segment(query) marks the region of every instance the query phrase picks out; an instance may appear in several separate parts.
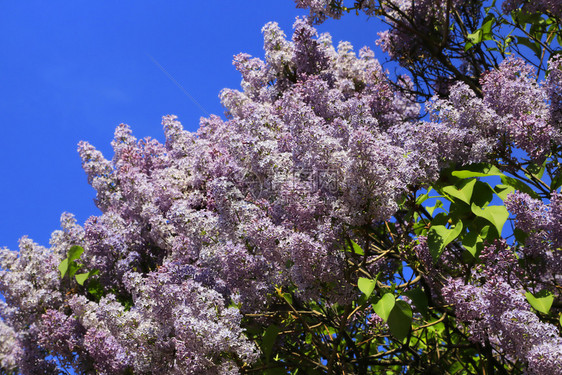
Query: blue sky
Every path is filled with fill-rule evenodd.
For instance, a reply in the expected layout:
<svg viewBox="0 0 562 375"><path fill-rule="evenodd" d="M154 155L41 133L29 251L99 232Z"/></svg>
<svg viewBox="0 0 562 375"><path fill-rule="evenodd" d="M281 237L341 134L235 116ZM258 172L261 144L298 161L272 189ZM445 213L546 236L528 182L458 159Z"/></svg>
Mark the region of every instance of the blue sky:
<svg viewBox="0 0 562 375"><path fill-rule="evenodd" d="M188 130L196 131L200 116L206 115L158 66L152 59L162 66L207 112L222 115L223 111L217 96L222 87L239 88L240 77L231 63L234 54L244 52L263 57L261 27L269 21L277 21L289 36L295 17L307 12L296 9L292 0L186 1L65 1L0 1L0 118L2 129L0 140L0 245L17 250L17 240L24 234L46 246L51 232L59 227L61 212L73 212L80 223L99 212L93 203L94 191L87 183L76 149L79 140L88 140L110 159L112 155L110 144L115 127L120 123L129 123L138 139L149 136L163 141L161 115L176 114ZM384 57L374 44L381 24L362 16L350 15L339 21L329 21L319 27L319 32L330 31L335 42L349 39L358 51L363 44L371 46L379 58Z"/></svg>

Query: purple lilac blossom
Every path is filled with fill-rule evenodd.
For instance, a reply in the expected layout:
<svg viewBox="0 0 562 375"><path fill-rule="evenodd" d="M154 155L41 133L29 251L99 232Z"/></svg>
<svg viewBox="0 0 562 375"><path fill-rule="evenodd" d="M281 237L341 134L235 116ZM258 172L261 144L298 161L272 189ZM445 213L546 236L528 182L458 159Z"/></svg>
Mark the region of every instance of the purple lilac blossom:
<svg viewBox="0 0 562 375"><path fill-rule="evenodd" d="M472 162L485 161L488 153L495 151L512 158L513 146L525 151L531 160L541 164L550 150L553 143L560 144L562 137L561 129L554 125L551 116L551 105L549 107L547 90L553 84L541 85L536 82L533 69L521 60L510 58L502 62L497 70L489 71L482 79L483 99L477 97L465 83L457 83L451 87L449 99L435 99L428 105L429 111L435 121L439 121L437 127L446 127L440 132L451 135L441 138L442 146L452 150L456 146L456 155L449 156L460 162ZM452 144L447 142L454 140ZM457 145L463 145L460 149Z"/></svg>
<svg viewBox="0 0 562 375"><path fill-rule="evenodd" d="M346 280L341 238L350 234L347 228L389 218L397 208L396 201L409 185L431 178L409 164L406 152L386 130L417 117L420 108L414 101L392 90L385 74L370 49L362 49L357 57L348 43L341 43L336 51L328 35L318 35L304 19L298 19L290 42L274 22L263 27L267 58L263 61L241 53L233 62L243 77L242 91L224 90L221 96L229 121L213 116L202 120L198 133L187 133L173 116L164 117L165 145L150 139L137 140L128 126L118 125L112 145L115 153L111 162L87 142L80 142L79 151L89 181L97 191L96 204L104 214L89 218L81 228L68 213L61 218L62 229L53 233L50 249L42 248L23 238L19 255L9 251L2 251L1 291L14 309L2 314L9 342L15 342L5 362L23 367L30 355L41 357L48 368L47 352L56 355L63 364L84 371L84 363L78 357L91 360L97 373L117 374L129 369L136 373L237 373L240 363L253 363L260 353L241 328L242 313L265 311L273 286L297 285L299 299L324 298L330 303L350 300L354 294L353 284ZM104 294L98 301L67 277L61 281L57 267L72 245L80 245L86 250L79 260L85 271L99 269L96 279L104 287ZM239 358L237 364L227 358ZM35 340L40 346L29 346Z"/></svg>
<svg viewBox="0 0 562 375"><path fill-rule="evenodd" d="M548 97L550 101L550 115L555 128L562 129L562 56L558 55L549 60L548 71L548 75L546 81L546 86Z"/></svg>
<svg viewBox="0 0 562 375"><path fill-rule="evenodd" d="M264 26L265 61L244 54L236 56L234 64L242 76L242 91L224 89L221 96L228 120L213 116L202 120L197 133L186 132L173 115L164 117L165 144L149 139L137 140L128 125L118 125L112 145L115 153L111 162L86 141L78 145L88 180L97 191L96 203L103 214L89 218L81 228L68 213L61 217L62 230L53 232L50 249L39 246L24 237L19 253L0 250L0 291L6 298L6 305L0 311L3 324L1 334L13 346L1 348L6 366L18 366L23 374L54 373L53 355L79 371L85 364L68 353L91 359L96 372L115 375L129 369L136 374L236 374L241 365L254 363L260 355L257 346L246 337L242 324L243 314L265 312L275 287L297 287L296 297L305 300L320 298L328 305L348 302L357 294L342 249L344 238L354 238L353 228L389 219L398 208L397 200L413 185L429 184L448 163L482 161L495 146L495 136L507 126L519 126L528 131L544 125L549 111L540 85L509 105L496 98L499 90L515 97L528 78L527 68L516 63L518 74L509 63L500 69L498 79L505 80L505 88L492 86L482 100L460 85L452 88L450 100L435 100L432 106L434 122L418 121L420 107L413 99L394 89L372 51L363 47L357 56L348 42L334 48L328 34L319 35L304 19L297 19L292 40L288 40L275 22ZM81 245L85 250L79 260L85 272L97 269L104 293L96 297L67 277L61 280L58 266L72 245ZM484 285L472 286L484 305L498 289L520 311L530 310L506 279L492 279ZM494 321L474 323L476 335L487 334L503 310L494 305ZM514 142L534 155L543 155L545 144L537 150L521 140L527 133L511 135ZM531 105L539 106L539 114L527 119L521 114ZM416 251L429 270L428 254L422 243ZM469 304L467 320L478 319L477 305ZM466 302L461 294L449 298L458 306ZM395 263L374 265L379 268L394 270ZM515 119L506 125L501 116ZM455 286L461 292L470 286ZM547 126L544 134L554 136ZM65 327L62 335L56 327Z"/></svg>
<svg viewBox="0 0 562 375"><path fill-rule="evenodd" d="M520 249L522 253L532 266L533 276L547 285L551 284L548 280L560 280L562 267L562 195L557 192L553 193L549 203L545 203L537 199L533 199L526 193L516 192L509 195L505 203L509 211L515 215L515 227L528 235Z"/></svg>
<svg viewBox="0 0 562 375"><path fill-rule="evenodd" d="M441 290L446 302L454 305L457 319L467 325L472 340L483 344L489 342L498 351L526 363L530 374L559 373L562 368L562 358L556 355L562 350L562 340L556 327L549 323L542 322L525 299L525 292L517 276L518 268L513 251L504 241L497 241L494 245L488 246L482 252L481 259L483 263L473 269L472 281L467 282L460 278L450 278ZM548 358L548 362L543 362L541 358Z"/></svg>
<svg viewBox="0 0 562 375"><path fill-rule="evenodd" d="M545 13L549 13L559 18L562 18L562 4L557 0L534 0L530 1L522 0L507 0L502 3L502 9L505 14L507 14L521 7L521 9L530 13L538 12Z"/></svg>

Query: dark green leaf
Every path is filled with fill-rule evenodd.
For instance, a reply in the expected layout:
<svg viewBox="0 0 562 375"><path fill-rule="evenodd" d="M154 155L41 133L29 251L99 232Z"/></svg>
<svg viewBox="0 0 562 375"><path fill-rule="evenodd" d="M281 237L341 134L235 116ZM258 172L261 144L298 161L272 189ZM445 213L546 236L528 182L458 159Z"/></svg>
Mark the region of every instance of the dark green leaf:
<svg viewBox="0 0 562 375"><path fill-rule="evenodd" d="M264 374L267 375L286 375L287 373L287 372L284 368L280 367L276 367L274 368L266 368Z"/></svg>
<svg viewBox="0 0 562 375"><path fill-rule="evenodd" d="M464 236L462 242L463 245L469 252L475 259L477 255L483 248L483 241L481 237L476 232L472 231L471 231Z"/></svg>
<svg viewBox="0 0 562 375"><path fill-rule="evenodd" d="M539 179L541 179L544 173L546 168L545 167L546 162L541 165L533 164L531 164L527 166L527 170L535 177ZM531 178L532 176L526 173L527 177Z"/></svg>
<svg viewBox="0 0 562 375"><path fill-rule="evenodd" d="M88 281L87 288L88 293L94 297L97 303L104 295L104 290L102 286L99 282L100 281L93 279L95 280L92 280Z"/></svg>
<svg viewBox="0 0 562 375"><path fill-rule="evenodd" d="M492 200L494 195L494 191L487 182L477 181L474 186L473 193L471 199L471 203L475 203L478 207L482 207L488 205Z"/></svg>
<svg viewBox="0 0 562 375"><path fill-rule="evenodd" d="M432 225L428 232L428 245L434 261L437 261L446 246L458 237L462 230L463 226L461 220L452 228L448 228L444 225Z"/></svg>
<svg viewBox="0 0 562 375"><path fill-rule="evenodd" d="M550 187L551 190L556 190L562 186L562 171L559 170L557 175L555 176L554 177L551 182Z"/></svg>
<svg viewBox="0 0 562 375"><path fill-rule="evenodd" d="M411 329L412 317L412 311L408 303L399 299L395 304L390 314L389 314L387 323L393 336L401 341L406 338Z"/></svg>
<svg viewBox="0 0 562 375"><path fill-rule="evenodd" d="M521 192L525 193L536 199L540 198L539 197L535 191L533 189L523 182L517 179L510 177L506 176L502 176L501 179L503 184L510 186Z"/></svg>
<svg viewBox="0 0 562 375"><path fill-rule="evenodd" d="M267 363L271 360L271 356L274 344L281 329L276 325L270 325L266 330L261 341L261 347Z"/></svg>
<svg viewBox="0 0 562 375"><path fill-rule="evenodd" d="M541 47L539 43L535 42L528 38L527 37L517 36L518 43L527 47L532 50L535 54L535 55L540 57L541 53Z"/></svg>
<svg viewBox="0 0 562 375"><path fill-rule="evenodd" d="M428 300L426 295L424 291L419 287L418 287L405 292L404 295L410 298L417 309L424 317L427 317L428 307Z"/></svg>

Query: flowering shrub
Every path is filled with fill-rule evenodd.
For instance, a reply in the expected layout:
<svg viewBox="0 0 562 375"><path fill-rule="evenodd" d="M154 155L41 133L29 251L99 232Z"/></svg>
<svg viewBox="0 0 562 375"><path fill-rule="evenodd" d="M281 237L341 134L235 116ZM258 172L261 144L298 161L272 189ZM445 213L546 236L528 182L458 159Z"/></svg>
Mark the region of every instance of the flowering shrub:
<svg viewBox="0 0 562 375"><path fill-rule="evenodd" d="M351 373L410 372L422 373L485 373L496 371L562 374L562 343L559 331L561 226L559 158L562 140L560 115L560 58L551 58L548 78L538 83L534 68L518 57L509 58L477 77L456 78L424 104L429 116L420 113L418 83L405 76L395 85L367 47L357 53L344 41L335 48L328 34L319 35L307 19L297 19L291 41L274 22L263 27L265 60L239 53L233 63L242 76L242 91L224 89L221 95L227 119L213 116L202 120L198 132L186 132L174 116L164 116L165 145L151 139L137 140L128 126L120 125L115 131L113 160L108 160L88 142L79 143L80 156L102 214L78 225L71 214L64 213L47 249L23 237L19 251L0 251L0 291L7 301L0 304L0 363L3 373L48 374L71 370L80 374L124 374ZM361 2L357 7L372 15L386 12L391 28L381 41L391 57L404 61L428 48L427 41L406 38L398 20L412 16L415 23L444 22L455 8L480 19L475 2L421 2L422 12L406 0L377 8L376 2ZM320 1L299 1L297 5L310 7L317 20L339 16L342 8ZM515 223L515 239L501 239L507 221ZM491 185L484 177L501 177L502 184Z"/></svg>

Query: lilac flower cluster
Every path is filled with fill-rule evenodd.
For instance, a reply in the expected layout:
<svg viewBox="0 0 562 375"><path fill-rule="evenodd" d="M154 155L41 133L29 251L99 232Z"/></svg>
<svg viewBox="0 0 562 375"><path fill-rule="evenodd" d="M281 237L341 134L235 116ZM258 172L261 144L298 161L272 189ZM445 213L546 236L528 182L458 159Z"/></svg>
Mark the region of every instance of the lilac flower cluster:
<svg viewBox="0 0 562 375"><path fill-rule="evenodd" d="M438 123L440 131L457 141L447 147L451 148L459 144L464 145L462 149L458 149L456 156L458 161L475 162L485 160L485 154L495 151L509 158L513 147L523 149L534 162L542 163L548 154L553 144L560 144L562 137L561 129L555 124L553 105L548 103L548 92L555 92L556 83L549 81L544 85L537 84L532 68L519 59L506 59L500 65L498 69L488 72L482 79L483 98L478 98L465 83L456 83L450 90L450 96L446 99L435 99L429 106L430 112ZM556 99L554 94L549 96Z"/></svg>
<svg viewBox="0 0 562 375"><path fill-rule="evenodd" d="M317 22L320 23L324 21L328 18L340 19L342 13L340 8L330 6L334 2L330 0L295 0L297 8L310 9L310 17ZM342 3L342 0L337 3Z"/></svg>
<svg viewBox="0 0 562 375"><path fill-rule="evenodd" d="M551 324L542 322L536 314L532 312L524 296L525 292L517 275L519 272L513 251L504 241L498 242L484 249L481 256L482 264L473 270L472 281L467 283L462 278L450 278L441 291L446 301L454 305L457 319L467 325L472 340L484 344L488 342L499 352L527 364L527 370L532 374L553 374L562 372L562 358L556 355L562 350L562 340L556 327Z"/></svg>
<svg viewBox="0 0 562 375"><path fill-rule="evenodd" d="M391 27L390 29L379 33L379 39L377 43L392 59L407 63L412 60L433 58L424 46L424 38L429 38L433 36L439 39L444 38L441 34L441 28L448 28L447 22L449 21L447 14L448 8L460 7L469 2L465 0L455 0L451 2L432 0L413 1L407 0L400 0L386 3L387 21ZM366 5L366 10L373 8Z"/></svg>
<svg viewBox="0 0 562 375"><path fill-rule="evenodd" d="M2 321L0 321L0 368L9 373L17 370L18 360L23 357L22 348L19 343L19 340L14 329L6 324Z"/></svg>
<svg viewBox="0 0 562 375"><path fill-rule="evenodd" d="M242 314L264 311L275 286L297 286L299 299L323 298L329 303L348 300L354 296L353 280L346 280L342 238L353 235L349 228L389 218L397 209L396 201L409 185L429 181L433 176L418 166L388 129L409 122L419 114L418 104L392 89L383 70L370 49L362 49L357 57L347 42L334 49L328 34L319 36L305 19L298 19L292 41L288 41L275 23L264 26L265 61L242 54L235 58L234 64L241 73L243 91L225 90L220 94L229 118L226 122L215 115L203 120L197 133L187 133L173 116L164 117L165 145L151 139L137 140L127 125L120 125L115 132L113 161L106 160L94 147L83 141L78 147L89 182L97 191L96 204L104 214L89 218L81 228L69 214L62 215L62 230L53 233L50 250L23 239L19 253L2 251L0 288L11 310L1 313L6 325L7 342L14 342L5 363L17 365L23 373L40 373L36 370L24 370L23 362L31 352L50 366L49 355L80 372L96 371L103 374L136 373L218 374L237 373L239 367L256 360L259 352L241 328ZM79 261L82 271L99 270L99 275L92 277L104 287L100 299L66 276L62 281L57 267L72 245L81 245L85 250ZM307 174L321 174L330 184L310 184Z"/></svg>
<svg viewBox="0 0 562 375"><path fill-rule="evenodd" d="M562 4L557 0L535 0L531 1L521 0L507 0L502 3L502 9L505 14L507 14L521 7L525 11L531 13L539 12L542 13L548 13L553 15L559 18L562 18Z"/></svg>
<svg viewBox="0 0 562 375"><path fill-rule="evenodd" d="M550 115L555 128L562 129L562 56L558 55L549 60L548 72L548 76L546 80L546 84L547 94L550 101Z"/></svg>
<svg viewBox="0 0 562 375"><path fill-rule="evenodd" d="M447 163L480 161L498 147L496 137L501 134L536 158L542 157L549 141L557 139L543 87L532 84L527 92L522 87L530 82L528 68L511 59L484 82L484 99L476 98L465 85L453 86L449 100L437 99L431 104L433 122L418 121L420 108L413 98L394 88L371 50L363 47L356 56L350 44L342 41L335 49L328 34L319 35L306 19L297 19L293 37L289 41L275 22L264 26L265 60L240 53L233 63L242 76L241 91L224 89L221 96L228 120L213 116L202 120L197 133L186 132L174 116L164 116L165 145L151 139L136 140L128 126L120 125L115 131L113 160L107 160L91 144L80 142L79 151L88 180L97 191L96 202L103 214L88 219L82 228L68 213L61 218L62 229L53 233L49 250L22 238L19 253L0 250L0 291L7 300L0 310L0 336L8 342L0 347L2 365L26 374L55 373L55 359L80 373L234 374L259 358L259 350L242 329L244 314L266 312L276 287L296 287L296 297L302 300L321 299L325 305L350 302L357 294L355 276L350 276L344 238L360 241L353 230L390 218L398 208L397 201L413 187L431 183ZM67 275L62 280L57 268L72 245L83 246L80 272L100 271L82 286ZM485 302L499 289L513 288L509 279L490 276L486 285L470 285ZM475 335L499 335L492 327L506 310L488 306L493 320L475 323ZM523 313L530 310L511 289L502 294ZM451 283L460 292L447 298L461 307L465 285ZM373 270L393 272L401 262L373 264ZM429 271L430 257L424 242L416 249ZM550 343L542 340L529 346L522 355L532 358L536 346ZM465 311L478 314L473 300ZM529 136L538 136L541 142L534 145ZM477 320L471 315L464 320Z"/></svg>
<svg viewBox="0 0 562 375"><path fill-rule="evenodd" d="M379 37L377 45L394 60L405 66L409 65L414 61L434 59L432 52L425 46L430 38L441 40L449 35L446 31L454 20L446 14L453 9L465 8L476 16L479 3L471 1L461 0L448 1L430 0L413 1L409 0L398 0L379 2L371 0L349 2L324 0L295 0L297 7L309 9L310 13L310 19L318 23L322 22L329 18L339 19L345 10L353 9L357 12L362 12L370 17L376 15L385 14L386 22L391 28L378 33ZM442 45L448 44L451 40L443 40Z"/></svg>
<svg viewBox="0 0 562 375"><path fill-rule="evenodd" d="M505 203L509 211L515 215L515 226L528 235L522 247L522 253L529 262L535 265L531 269L535 278L539 279L548 284L550 280L559 280L561 276L562 264L562 257L560 249L562 249L562 195L554 191L548 205L523 193L517 192L510 195Z"/></svg>

